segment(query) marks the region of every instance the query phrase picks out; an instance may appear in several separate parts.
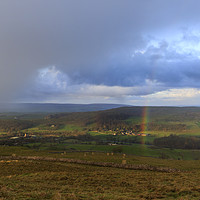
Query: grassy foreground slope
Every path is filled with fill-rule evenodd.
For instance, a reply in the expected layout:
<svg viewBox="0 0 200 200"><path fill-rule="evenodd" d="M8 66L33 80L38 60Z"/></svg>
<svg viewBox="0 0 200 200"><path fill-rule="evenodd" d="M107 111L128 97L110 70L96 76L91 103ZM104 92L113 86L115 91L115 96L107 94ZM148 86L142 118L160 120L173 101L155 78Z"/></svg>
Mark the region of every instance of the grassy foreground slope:
<svg viewBox="0 0 200 200"><path fill-rule="evenodd" d="M0 147L0 197L2 200L17 199L91 199L95 200L98 199L148 199L199 199L200 193L200 161L186 161L164 160L159 159L133 156L124 157L120 154L109 155L100 153L83 156L83 153L70 153L63 155L55 153L54 157L61 158L69 158L86 160L91 161L110 162L115 163L123 160L138 165L148 165L162 167L167 167L179 169L181 171L169 172L164 172L145 170L134 170L111 167L100 167L91 165L75 164L66 162L37 160L17 159L18 155L24 156L31 155L46 157L52 157L52 154L46 151L34 151L23 148L15 147ZM14 151L16 155L11 159L5 156L13 155Z"/></svg>

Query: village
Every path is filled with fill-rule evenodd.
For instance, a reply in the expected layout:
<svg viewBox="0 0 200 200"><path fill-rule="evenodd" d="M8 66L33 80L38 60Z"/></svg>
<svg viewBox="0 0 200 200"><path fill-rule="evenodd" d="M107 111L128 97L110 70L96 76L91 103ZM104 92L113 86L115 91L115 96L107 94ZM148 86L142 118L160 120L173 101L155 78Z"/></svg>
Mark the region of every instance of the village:
<svg viewBox="0 0 200 200"><path fill-rule="evenodd" d="M146 137L147 136L151 136L151 134L145 133L135 133L131 131L124 131L126 132L123 131L121 132L113 133L113 135L120 135L133 136L141 136Z"/></svg>

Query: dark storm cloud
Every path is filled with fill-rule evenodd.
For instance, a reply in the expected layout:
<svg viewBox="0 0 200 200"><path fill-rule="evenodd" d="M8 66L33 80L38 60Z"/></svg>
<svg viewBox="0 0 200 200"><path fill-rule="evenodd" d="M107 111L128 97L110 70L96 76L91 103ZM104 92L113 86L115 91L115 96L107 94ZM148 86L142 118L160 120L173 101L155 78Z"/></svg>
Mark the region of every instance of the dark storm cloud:
<svg viewBox="0 0 200 200"><path fill-rule="evenodd" d="M156 81L163 84L167 87L181 87L198 85L199 78L197 73L199 64L199 60L186 52L178 53L172 48L167 40L165 42L166 37L171 37L175 28L187 27L181 31L185 34L181 40L199 42L199 36L188 34L187 28L194 25L198 31L200 14L198 9L200 4L199 0L163 0L100 0L87 0L83 1L79 0L20 0L16 1L8 0L2 0L0 3L0 85L1 99L10 97L21 89L27 87L27 83L33 81L39 69L54 65L64 73L69 76L72 84L90 84L114 86L141 86L148 80ZM158 47L148 45L150 38L159 36L160 32L164 32L164 41L159 44ZM134 52L146 48L145 52L141 53Z"/></svg>

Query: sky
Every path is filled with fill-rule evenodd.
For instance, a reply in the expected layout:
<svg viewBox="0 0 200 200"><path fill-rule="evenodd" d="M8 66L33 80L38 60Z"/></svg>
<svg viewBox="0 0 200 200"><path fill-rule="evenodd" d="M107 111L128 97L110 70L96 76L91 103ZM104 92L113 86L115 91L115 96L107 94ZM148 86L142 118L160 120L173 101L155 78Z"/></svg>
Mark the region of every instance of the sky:
<svg viewBox="0 0 200 200"><path fill-rule="evenodd" d="M178 106L200 106L200 14L199 10L200 0L77 0L1 0L0 7L0 102L72 103L116 103L133 105Z"/></svg>

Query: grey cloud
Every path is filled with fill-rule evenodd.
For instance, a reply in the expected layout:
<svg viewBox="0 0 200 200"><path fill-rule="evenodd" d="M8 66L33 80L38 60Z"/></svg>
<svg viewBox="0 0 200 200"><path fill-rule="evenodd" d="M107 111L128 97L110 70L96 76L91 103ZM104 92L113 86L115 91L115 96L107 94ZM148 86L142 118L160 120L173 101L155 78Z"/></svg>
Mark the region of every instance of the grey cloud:
<svg viewBox="0 0 200 200"><path fill-rule="evenodd" d="M146 35L156 35L161 30L167 30L182 26L199 25L199 18L200 16L198 8L200 4L199 0L182 1L184 0L152 0L148 1L144 0L87 0L83 1L79 0L28 0L20 0L16 1L8 0L2 0L0 3L0 84L1 100L9 99L14 99L14 95L27 86L29 82L32 82L37 74L37 70L48 66L55 65L62 71L68 75L73 84L102 84L110 86L136 86L143 85L146 79L152 79L167 85L184 85L183 80L184 76L188 78L188 85L195 76L187 68L194 65L193 68L197 69L198 61L192 62L171 64L165 62L170 58L175 61L174 52L170 53L168 49L167 43L163 43L157 48L150 50L145 54L131 58L131 54L135 50L143 48L147 43L143 36ZM184 59L184 55L175 54L176 59ZM157 66L156 72L152 75L153 67Z"/></svg>

